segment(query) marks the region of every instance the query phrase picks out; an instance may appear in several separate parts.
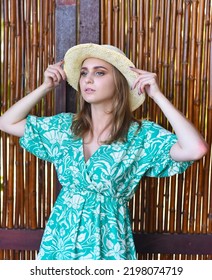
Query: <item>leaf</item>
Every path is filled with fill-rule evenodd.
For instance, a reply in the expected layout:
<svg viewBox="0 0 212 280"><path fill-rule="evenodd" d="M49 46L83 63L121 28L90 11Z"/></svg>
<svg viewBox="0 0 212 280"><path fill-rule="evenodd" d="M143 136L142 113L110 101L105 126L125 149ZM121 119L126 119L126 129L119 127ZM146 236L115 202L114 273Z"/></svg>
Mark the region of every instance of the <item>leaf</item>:
<svg viewBox="0 0 212 280"><path fill-rule="evenodd" d="M87 234L83 233L85 234L81 234L79 235L77 240L80 242L81 242L85 239L85 235Z"/></svg>
<svg viewBox="0 0 212 280"><path fill-rule="evenodd" d="M113 241L111 241L108 239L107 238L106 245L109 249L112 249L114 246L112 242Z"/></svg>

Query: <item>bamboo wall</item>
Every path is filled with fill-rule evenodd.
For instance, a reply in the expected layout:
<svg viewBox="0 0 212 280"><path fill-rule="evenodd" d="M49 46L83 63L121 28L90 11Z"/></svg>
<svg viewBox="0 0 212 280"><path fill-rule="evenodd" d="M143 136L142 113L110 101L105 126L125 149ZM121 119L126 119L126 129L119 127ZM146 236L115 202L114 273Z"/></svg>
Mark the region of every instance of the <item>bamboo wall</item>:
<svg viewBox="0 0 212 280"><path fill-rule="evenodd" d="M212 107L212 82L211 72L212 64L211 29L212 13L211 0L188 1L178 0L101 0L101 43L110 43L118 46L133 60L137 67L157 73L160 85L164 93L195 125L201 132L211 147ZM14 103L41 83L43 78L43 73L48 64L53 63L55 58L55 0L34 0L1 0L1 114ZM144 178L141 182L137 192L130 204L134 232L155 233L174 233L207 234L212 233L212 195L210 187L212 182L212 162L211 149L204 159L197 162L182 175L161 179ZM0 137L1 150L0 173L1 179L0 202L0 229L9 228L32 229L43 228L47 219L56 196L55 189L55 176L52 166L37 159L25 152L19 147L18 139L1 132ZM145 104L135 112L135 116L152 119L167 128L171 129L160 110L148 97ZM211 255L181 255L139 254L139 259L211 259ZM0 250L0 259L34 259L37 251ZM38 105L32 113L39 115L50 115L55 111L53 94L48 96Z"/></svg>
<svg viewBox="0 0 212 280"><path fill-rule="evenodd" d="M1 0L1 90L1 114L5 111L18 100L42 83L43 73L49 64L54 63L54 1L36 0L24 0L20 1L10 0ZM54 176L51 165L35 158L28 153L25 153L19 145L18 138L6 134L1 132L0 136L1 152L0 172L1 176L0 209L0 228L6 228L10 229L14 228L27 229L43 228L51 210L52 204L55 199ZM31 113L41 115L51 115L54 110L53 94L49 94ZM35 257L35 252L31 252L8 250L0 250L0 259L30 259Z"/></svg>
<svg viewBox="0 0 212 280"><path fill-rule="evenodd" d="M126 52L127 56L131 58L137 67L146 70L157 73L160 86L166 97L196 125L211 147L212 127L212 47L211 43L212 25L212 2L208 0L191 1L157 0L146 1L142 0L101 0L101 43L108 44L114 44ZM182 175L160 179L145 178L141 181L139 189L130 205L132 213L133 226L134 232L161 233L212 233L212 194L211 190L212 180L212 158L211 149L205 158L197 162ZM160 110L151 100L147 99L144 105L135 112L136 117L148 118L157 122L168 129L171 129ZM160 258L177 259L206 259L212 257L205 255L162 255L140 254L139 259L156 259Z"/></svg>

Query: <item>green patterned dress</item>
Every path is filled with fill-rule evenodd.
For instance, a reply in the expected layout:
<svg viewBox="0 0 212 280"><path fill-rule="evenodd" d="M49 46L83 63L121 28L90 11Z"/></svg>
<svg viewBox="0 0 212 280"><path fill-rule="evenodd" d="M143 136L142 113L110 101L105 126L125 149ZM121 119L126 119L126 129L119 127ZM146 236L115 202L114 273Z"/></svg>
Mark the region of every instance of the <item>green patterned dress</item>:
<svg viewBox="0 0 212 280"><path fill-rule="evenodd" d="M138 184L142 176L151 176L158 177L171 176L178 173L182 173L192 162L177 162L172 160L169 154L170 148L177 140L176 136L153 122L144 120L140 129L137 123L131 123L126 143L115 142L110 145L103 145L85 162L83 151L83 144L82 139L76 139L70 129L73 115L69 113L62 113L51 117L42 117L28 116L24 135L20 140L20 145L28 151L39 158L53 163L56 169L58 177L62 187L54 206L45 229L38 256L42 260L80 260L84 259L101 260L136 260L136 255L128 207L128 203L135 193Z"/></svg>

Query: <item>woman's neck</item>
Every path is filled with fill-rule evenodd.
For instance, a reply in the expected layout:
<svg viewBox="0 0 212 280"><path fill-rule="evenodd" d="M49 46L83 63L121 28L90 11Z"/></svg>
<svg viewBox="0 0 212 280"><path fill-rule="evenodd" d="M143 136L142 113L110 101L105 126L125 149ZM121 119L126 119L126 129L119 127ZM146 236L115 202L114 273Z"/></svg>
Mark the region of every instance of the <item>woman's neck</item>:
<svg viewBox="0 0 212 280"><path fill-rule="evenodd" d="M105 129L110 130L111 128L111 121L112 117L111 113L107 113L103 110L99 110L93 109L91 112L92 121L93 129L93 134L96 135L100 135Z"/></svg>

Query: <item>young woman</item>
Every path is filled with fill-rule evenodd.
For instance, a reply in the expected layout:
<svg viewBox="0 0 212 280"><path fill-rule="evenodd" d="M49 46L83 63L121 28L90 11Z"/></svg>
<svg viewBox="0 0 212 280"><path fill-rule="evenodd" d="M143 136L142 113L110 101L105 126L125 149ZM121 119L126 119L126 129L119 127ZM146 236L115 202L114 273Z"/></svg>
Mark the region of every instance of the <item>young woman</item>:
<svg viewBox="0 0 212 280"><path fill-rule="evenodd" d="M91 44L81 44L70 49L66 54L64 60L48 67L44 74L45 79L42 85L11 107L0 119L0 129L6 132L20 137L21 146L39 158L52 162L56 169L58 177L62 187L47 224L37 259L94 259L115 260L122 259L131 260L136 259L136 255L128 209L128 203L134 194L142 176L149 176L162 177L184 172L193 161L201 158L207 153L207 144L195 128L166 98L158 87L156 75L136 68L130 60L118 49L112 46ZM49 117L39 117L28 115L31 109L51 90L59 85L61 81L66 80L79 92L79 104L77 114L63 113ZM133 116L133 111L144 102L145 93L157 103L172 126L175 134L171 133L153 122L136 120Z"/></svg>

